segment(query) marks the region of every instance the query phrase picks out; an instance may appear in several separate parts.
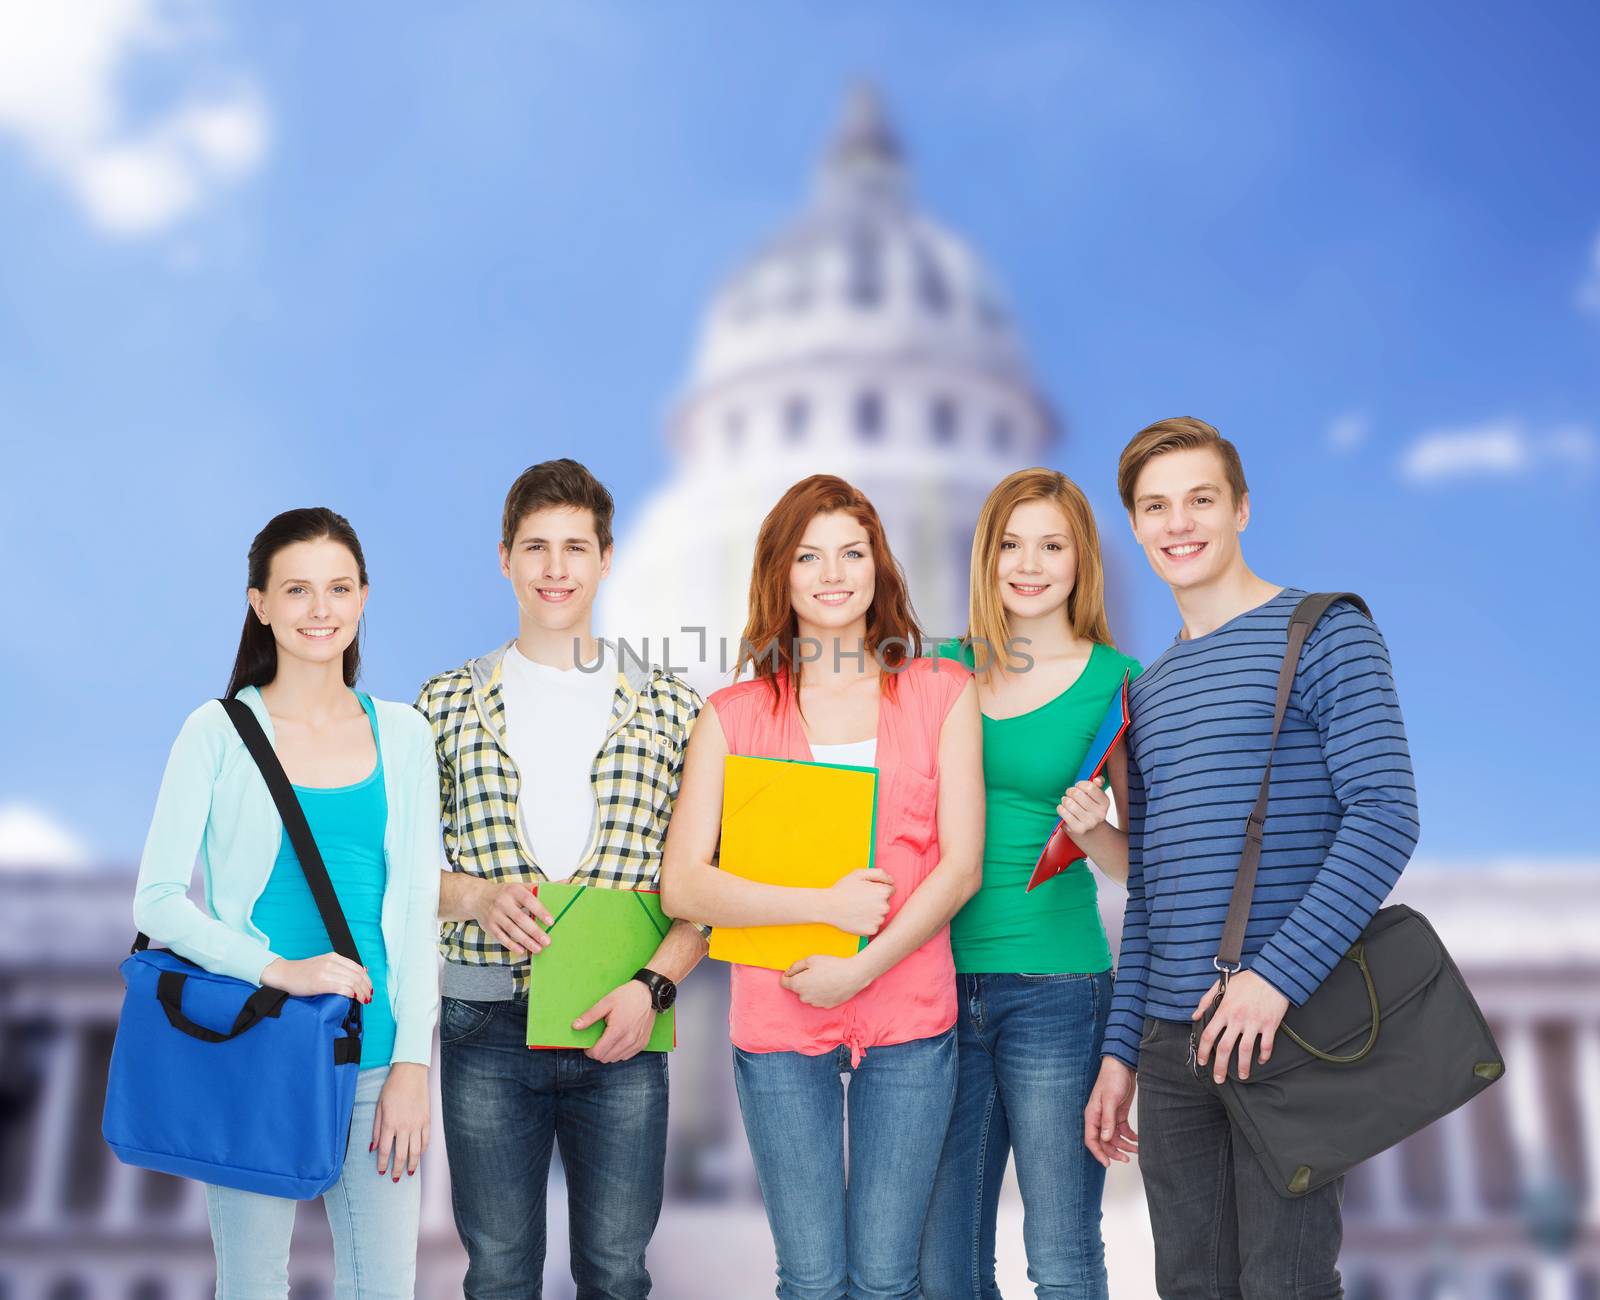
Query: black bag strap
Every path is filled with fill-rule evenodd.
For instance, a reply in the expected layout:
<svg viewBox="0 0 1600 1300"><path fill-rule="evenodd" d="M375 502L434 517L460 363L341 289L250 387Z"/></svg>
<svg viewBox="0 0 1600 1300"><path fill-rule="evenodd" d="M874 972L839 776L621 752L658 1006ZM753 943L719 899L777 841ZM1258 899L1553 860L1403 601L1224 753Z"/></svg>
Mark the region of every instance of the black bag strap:
<svg viewBox="0 0 1600 1300"><path fill-rule="evenodd" d="M301 866L334 951L360 966L361 958L321 856L289 780L254 712L241 700L229 698L219 700L265 780ZM141 932L136 937L132 952L145 951L150 941Z"/></svg>
<svg viewBox="0 0 1600 1300"><path fill-rule="evenodd" d="M1361 596L1348 592L1307 594L1296 606L1290 617L1287 645L1278 678L1274 717L1265 768L1256 802L1246 821L1245 839L1215 964L1225 978L1241 968L1242 951L1262 847L1274 750L1290 698L1301 652L1309 635L1329 607L1340 600L1351 603L1370 619L1370 611Z"/></svg>
<svg viewBox="0 0 1600 1300"><path fill-rule="evenodd" d="M321 856L291 784L254 712L241 700L230 698L220 700L265 780L304 873L333 948L340 955L360 966L361 958Z"/></svg>

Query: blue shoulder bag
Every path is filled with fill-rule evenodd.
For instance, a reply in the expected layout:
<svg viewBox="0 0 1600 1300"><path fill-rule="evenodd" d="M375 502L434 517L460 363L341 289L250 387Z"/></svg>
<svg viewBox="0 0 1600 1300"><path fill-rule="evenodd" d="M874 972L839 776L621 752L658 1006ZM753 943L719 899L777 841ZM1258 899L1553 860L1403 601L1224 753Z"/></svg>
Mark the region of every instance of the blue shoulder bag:
<svg viewBox="0 0 1600 1300"><path fill-rule="evenodd" d="M149 950L147 937L140 933L121 968L126 990L111 1059L103 1123L103 1137L123 1163L259 1193L298 1199L316 1198L340 1177L348 1141L361 1049L361 1004L335 993L301 997L207 971L169 951ZM360 964L358 950L292 787L253 711L238 699L221 702L268 785L336 953Z"/></svg>

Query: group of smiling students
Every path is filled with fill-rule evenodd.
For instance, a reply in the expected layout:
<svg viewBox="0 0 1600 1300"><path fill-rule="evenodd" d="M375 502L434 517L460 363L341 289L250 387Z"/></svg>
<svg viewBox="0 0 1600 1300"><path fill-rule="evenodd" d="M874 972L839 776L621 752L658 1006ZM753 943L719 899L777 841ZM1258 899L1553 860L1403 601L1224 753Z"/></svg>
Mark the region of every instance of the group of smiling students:
<svg viewBox="0 0 1600 1300"><path fill-rule="evenodd" d="M667 1054L640 1049L707 947L708 928L823 923L871 939L854 957L813 956L784 971L732 968L730 1022L736 1090L774 1241L781 1300L994 1300L996 1211L1008 1160L1016 1158L1029 1275L1041 1300L1135 1294L1107 1277L1100 1227L1105 1168L1140 1149L1130 1118L1135 1086L1161 1296L1337 1297L1340 1186L1289 1202L1274 1193L1204 1079L1184 1066L1190 1022L1216 991L1211 967L1250 793L1261 772L1288 615L1300 593L1256 578L1240 552L1250 506L1238 452L1207 423L1184 417L1149 425L1122 453L1118 488L1137 540L1176 598L1183 630L1148 672L1111 643L1096 522L1080 488L1051 469L1019 470L992 489L974 526L968 635L923 650L901 569L871 502L844 480L820 474L793 485L765 517L756 544L738 681L702 699L673 673L593 636L590 611L612 563L612 497L581 464L556 459L523 472L506 497L499 556L520 612L517 638L425 683L413 708L355 690L368 572L355 532L331 510L292 510L271 520L249 551L249 608L229 692L256 712L294 786L355 937L362 965L335 955L266 787L217 701L195 710L174 744L141 865L134 916L141 931L206 968L299 995L339 993L366 1004L357 1110L342 1178L326 1194L339 1298L412 1295L435 1022L455 1220L469 1259L463 1292L479 1300L541 1295L549 1160L560 1144L578 1300L648 1296L647 1248L661 1211L667 1127ZM1304 654L1272 788L1279 838L1267 837L1244 961L1200 1047L1216 1070L1266 1059L1283 1012L1305 999L1382 901L1416 843L1416 799L1385 646L1368 619L1342 606L1325 618ZM852 763L879 771L874 861L822 890L760 883L717 869L727 755ZM592 1049L526 1049L530 957L560 939L533 886L546 881L658 891L672 923L651 962L577 1021L605 1029ZM220 1297L286 1296L295 1201L208 1186ZM1105 874L1129 887L1117 979L1086 862L1028 891L1030 873L1058 819ZM1126 675L1133 677L1130 740L1109 763L1109 786L1073 780ZM204 863L205 907L186 897L197 853Z"/></svg>

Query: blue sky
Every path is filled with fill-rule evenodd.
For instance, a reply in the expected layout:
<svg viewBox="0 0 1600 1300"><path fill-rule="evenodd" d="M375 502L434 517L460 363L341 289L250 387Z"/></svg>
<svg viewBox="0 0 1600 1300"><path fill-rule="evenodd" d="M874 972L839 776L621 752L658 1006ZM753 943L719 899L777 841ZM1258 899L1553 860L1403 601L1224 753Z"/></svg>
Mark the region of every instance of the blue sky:
<svg viewBox="0 0 1600 1300"><path fill-rule="evenodd" d="M168 745L186 711L223 687L241 619L244 552L255 529L280 508L323 501L349 514L363 536L373 574L367 686L408 698L421 678L501 639L513 624L492 556L500 495L520 467L553 454L579 454L613 486L623 527L668 465L660 418L684 377L700 309L723 273L799 206L846 85L863 74L879 83L907 142L920 201L974 243L1007 290L1038 373L1069 431L1048 458L1088 488L1134 592L1125 648L1152 659L1177 627L1169 601L1128 541L1111 485L1116 454L1131 431L1164 414L1202 414L1240 444L1254 494L1248 555L1269 580L1361 590L1389 637L1418 769L1426 856L1468 862L1520 854L1595 856L1589 812L1600 701L1584 670L1599 621L1583 542L1600 500L1600 172L1594 165L1596 15L1591 5L929 4L460 4L405 13L371 3L311 10L130 0L95 33L45 43L49 80L19 78L0 55L0 609L0 667L6 674L0 801L46 810L108 861L135 859ZM39 37L15 14L0 37Z"/></svg>

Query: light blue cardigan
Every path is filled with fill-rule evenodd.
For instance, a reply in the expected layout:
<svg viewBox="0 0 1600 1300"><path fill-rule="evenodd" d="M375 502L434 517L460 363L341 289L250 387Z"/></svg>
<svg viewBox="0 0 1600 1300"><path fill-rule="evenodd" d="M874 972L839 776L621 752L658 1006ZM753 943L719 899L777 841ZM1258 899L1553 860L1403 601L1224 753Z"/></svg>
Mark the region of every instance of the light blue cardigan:
<svg viewBox="0 0 1600 1300"><path fill-rule="evenodd" d="M172 747L141 860L134 906L134 924L152 940L211 971L258 984L264 968L277 957L249 919L278 855L284 828L267 786L220 703L212 699L189 715ZM439 785L432 731L426 719L409 705L375 699L388 812L384 844L387 880L381 911L381 927L388 957L387 995L397 1026L393 1060L429 1064L439 1001L437 963L440 852ZM270 740L273 728L258 689L248 686L237 695L256 715ZM204 868L205 911L187 897L197 853Z"/></svg>

